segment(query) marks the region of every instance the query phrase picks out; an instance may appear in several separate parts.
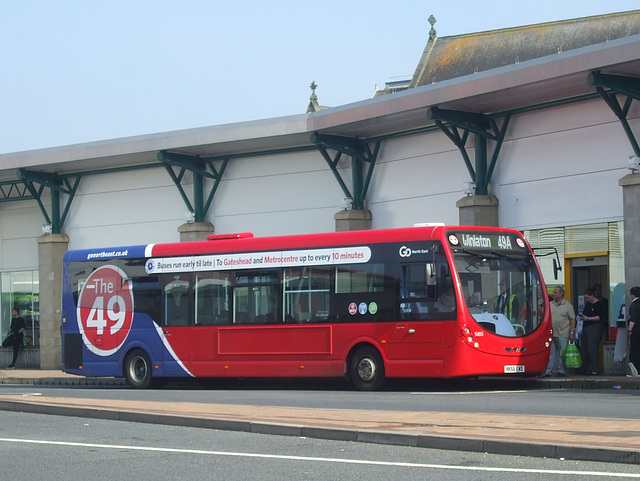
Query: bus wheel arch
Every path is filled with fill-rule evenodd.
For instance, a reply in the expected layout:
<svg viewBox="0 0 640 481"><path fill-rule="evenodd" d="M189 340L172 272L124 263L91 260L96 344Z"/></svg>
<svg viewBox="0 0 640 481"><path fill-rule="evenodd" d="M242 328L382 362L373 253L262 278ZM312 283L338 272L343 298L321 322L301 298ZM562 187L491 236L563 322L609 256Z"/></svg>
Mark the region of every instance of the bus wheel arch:
<svg viewBox="0 0 640 481"><path fill-rule="evenodd" d="M352 383L356 389L363 391L373 391L380 390L386 382L385 369L383 357L378 349L370 344L361 344L354 347L348 357L346 367L348 378Z"/></svg>
<svg viewBox="0 0 640 481"><path fill-rule="evenodd" d="M142 348L135 348L128 352L124 359L123 366L123 374L129 386L138 389L145 389L155 385L152 375L152 367L149 355Z"/></svg>

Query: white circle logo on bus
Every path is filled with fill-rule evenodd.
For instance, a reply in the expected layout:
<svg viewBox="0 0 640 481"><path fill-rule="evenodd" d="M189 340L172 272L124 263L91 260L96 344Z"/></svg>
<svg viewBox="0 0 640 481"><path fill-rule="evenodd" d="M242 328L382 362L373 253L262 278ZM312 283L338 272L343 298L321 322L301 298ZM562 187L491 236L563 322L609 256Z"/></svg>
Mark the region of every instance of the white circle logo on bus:
<svg viewBox="0 0 640 481"><path fill-rule="evenodd" d="M77 305L77 323L85 345L90 351L100 356L107 356L117 352L127 338L132 326L134 307L134 297L131 288L131 283L124 272L118 266L106 265L94 270L86 280L79 294Z"/></svg>
<svg viewBox="0 0 640 481"><path fill-rule="evenodd" d="M355 315L357 313L358 309L357 304L353 302L351 303L350 303L348 308L349 312L351 315Z"/></svg>
<svg viewBox="0 0 640 481"><path fill-rule="evenodd" d="M412 252L410 248L406 246L402 246L399 250L399 256L405 258L410 257Z"/></svg>
<svg viewBox="0 0 640 481"><path fill-rule="evenodd" d="M460 243L459 242L458 238L455 235L451 234L453 235L449 235L449 241L452 245L456 246Z"/></svg>
<svg viewBox="0 0 640 481"><path fill-rule="evenodd" d="M148 274L152 273L154 270L155 264L153 260L151 259L150 259L146 262L145 267L145 269Z"/></svg>
<svg viewBox="0 0 640 481"><path fill-rule="evenodd" d="M525 245L524 241L520 238L516 238L516 242L519 247L524 248L525 246Z"/></svg>

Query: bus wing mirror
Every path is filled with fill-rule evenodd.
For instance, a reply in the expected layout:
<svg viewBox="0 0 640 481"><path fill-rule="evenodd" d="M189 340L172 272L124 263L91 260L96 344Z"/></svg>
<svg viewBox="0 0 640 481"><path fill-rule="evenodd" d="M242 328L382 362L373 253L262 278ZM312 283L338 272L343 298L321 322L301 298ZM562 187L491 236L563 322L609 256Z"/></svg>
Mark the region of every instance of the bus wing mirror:
<svg viewBox="0 0 640 481"><path fill-rule="evenodd" d="M542 257L550 255L554 255L553 262L553 268L554 276L555 280L558 280L558 274L562 269L560 262L558 251L555 247L537 247L531 248L537 257Z"/></svg>
<svg viewBox="0 0 640 481"><path fill-rule="evenodd" d="M558 274L562 269L562 267L560 267L558 262L556 258L554 258L553 261L553 268L554 276L555 280L558 280Z"/></svg>

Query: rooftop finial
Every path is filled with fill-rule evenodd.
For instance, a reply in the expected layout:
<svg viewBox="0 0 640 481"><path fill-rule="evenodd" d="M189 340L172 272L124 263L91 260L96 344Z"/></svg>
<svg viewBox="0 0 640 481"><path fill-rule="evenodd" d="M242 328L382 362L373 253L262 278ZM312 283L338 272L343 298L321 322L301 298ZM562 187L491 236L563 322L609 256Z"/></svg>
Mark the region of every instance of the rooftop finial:
<svg viewBox="0 0 640 481"><path fill-rule="evenodd" d="M315 92L317 85L314 80L310 85L310 89L312 90L312 94L311 94L309 103L307 109L306 113L316 112L324 108L318 104L318 98Z"/></svg>
<svg viewBox="0 0 640 481"><path fill-rule="evenodd" d="M432 14L428 19L429 24L430 22L431 28L429 32L429 37L430 41L434 41L436 37L436 31L434 28L434 24L435 24L437 20L436 19Z"/></svg>

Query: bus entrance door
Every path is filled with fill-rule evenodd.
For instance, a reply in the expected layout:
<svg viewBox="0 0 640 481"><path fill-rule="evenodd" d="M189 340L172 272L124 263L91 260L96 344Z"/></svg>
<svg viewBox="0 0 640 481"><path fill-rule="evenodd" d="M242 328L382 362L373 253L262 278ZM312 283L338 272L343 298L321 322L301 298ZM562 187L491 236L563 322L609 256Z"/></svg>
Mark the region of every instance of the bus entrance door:
<svg viewBox="0 0 640 481"><path fill-rule="evenodd" d="M424 361L426 370L424 376L443 376L443 361L445 341L444 337L447 327L451 323L436 321L427 322L411 321L409 322L396 324L389 340L386 344L386 354L389 361L412 361L417 362ZM401 372L395 374L402 376Z"/></svg>
<svg viewBox="0 0 640 481"><path fill-rule="evenodd" d="M188 333L192 329L188 327L163 327L162 331L164 339L163 370L165 376L184 376L185 372L190 370L191 360L191 344L190 340L192 336Z"/></svg>
<svg viewBox="0 0 640 481"><path fill-rule="evenodd" d="M190 276L186 274L168 276L164 277L163 302L163 322L162 329L165 347L164 351L163 368L165 375L184 375L186 370L190 369L191 359L191 332L194 328L190 327L189 296Z"/></svg>

